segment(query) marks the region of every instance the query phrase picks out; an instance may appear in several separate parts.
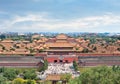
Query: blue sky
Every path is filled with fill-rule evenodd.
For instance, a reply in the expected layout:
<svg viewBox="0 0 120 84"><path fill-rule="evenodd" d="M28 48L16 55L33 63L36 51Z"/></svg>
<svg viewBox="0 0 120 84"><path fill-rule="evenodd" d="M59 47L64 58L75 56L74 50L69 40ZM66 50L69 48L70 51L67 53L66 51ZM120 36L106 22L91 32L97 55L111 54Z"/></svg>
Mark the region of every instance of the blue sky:
<svg viewBox="0 0 120 84"><path fill-rule="evenodd" d="M120 0L0 0L0 31L3 32L47 32L120 32Z"/></svg>

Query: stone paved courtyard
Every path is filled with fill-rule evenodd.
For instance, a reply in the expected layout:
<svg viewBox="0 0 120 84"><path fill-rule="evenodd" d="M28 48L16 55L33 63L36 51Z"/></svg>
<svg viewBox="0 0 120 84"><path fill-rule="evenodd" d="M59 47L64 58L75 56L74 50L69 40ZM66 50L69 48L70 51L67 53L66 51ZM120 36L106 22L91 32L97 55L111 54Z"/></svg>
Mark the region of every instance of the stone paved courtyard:
<svg viewBox="0 0 120 84"><path fill-rule="evenodd" d="M46 69L44 73L43 71L43 74L39 76L42 77L47 77L49 75L53 75L56 74L54 75L58 74L57 75L69 73L70 74L74 77L78 77L80 74L80 73L75 71L73 67L73 64L71 63L64 63L66 64L60 63L49 63L47 71Z"/></svg>

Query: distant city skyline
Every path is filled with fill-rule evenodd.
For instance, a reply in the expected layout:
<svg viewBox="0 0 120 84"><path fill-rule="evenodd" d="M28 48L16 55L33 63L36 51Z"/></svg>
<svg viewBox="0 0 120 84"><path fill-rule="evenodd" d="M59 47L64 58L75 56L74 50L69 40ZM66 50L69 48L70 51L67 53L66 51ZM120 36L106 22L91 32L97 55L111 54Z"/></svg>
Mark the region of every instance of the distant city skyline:
<svg viewBox="0 0 120 84"><path fill-rule="evenodd" d="M58 32L62 33L73 32L93 32L100 33L106 32L115 33L119 33L120 31L120 0L0 0L0 32Z"/></svg>

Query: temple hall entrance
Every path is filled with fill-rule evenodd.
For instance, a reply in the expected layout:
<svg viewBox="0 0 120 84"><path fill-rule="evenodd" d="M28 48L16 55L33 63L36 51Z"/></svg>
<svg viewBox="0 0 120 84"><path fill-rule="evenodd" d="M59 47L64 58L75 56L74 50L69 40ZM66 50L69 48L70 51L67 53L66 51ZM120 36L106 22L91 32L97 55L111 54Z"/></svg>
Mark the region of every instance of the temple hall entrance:
<svg viewBox="0 0 120 84"><path fill-rule="evenodd" d="M63 60L59 60L60 63L63 63Z"/></svg>
<svg viewBox="0 0 120 84"><path fill-rule="evenodd" d="M67 60L54 60L54 63L69 63L69 61Z"/></svg>
<svg viewBox="0 0 120 84"><path fill-rule="evenodd" d="M54 60L54 63L57 63L57 60Z"/></svg>
<svg viewBox="0 0 120 84"><path fill-rule="evenodd" d="M68 60L65 60L65 63L68 63Z"/></svg>

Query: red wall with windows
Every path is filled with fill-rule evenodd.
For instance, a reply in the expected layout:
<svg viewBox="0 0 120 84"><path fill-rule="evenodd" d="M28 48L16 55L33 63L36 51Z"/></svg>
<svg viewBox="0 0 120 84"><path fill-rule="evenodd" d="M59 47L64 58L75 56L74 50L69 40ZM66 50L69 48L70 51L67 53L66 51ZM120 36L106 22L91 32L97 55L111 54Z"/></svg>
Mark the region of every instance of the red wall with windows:
<svg viewBox="0 0 120 84"><path fill-rule="evenodd" d="M62 59L62 62L66 62L70 63L74 61L74 60L77 61L78 61L78 57L66 57ZM51 63L56 62L54 61L60 62L61 58L60 60L58 57L48 57L46 58L49 63Z"/></svg>

